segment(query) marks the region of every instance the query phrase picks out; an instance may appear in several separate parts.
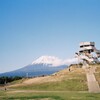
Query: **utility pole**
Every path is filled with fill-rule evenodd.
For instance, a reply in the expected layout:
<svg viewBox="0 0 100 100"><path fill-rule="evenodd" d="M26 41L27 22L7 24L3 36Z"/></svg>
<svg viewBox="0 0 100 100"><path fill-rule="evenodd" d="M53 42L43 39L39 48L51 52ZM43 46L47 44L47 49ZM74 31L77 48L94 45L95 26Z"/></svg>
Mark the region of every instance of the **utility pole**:
<svg viewBox="0 0 100 100"><path fill-rule="evenodd" d="M26 73L26 77L27 79L29 75L27 74L29 73Z"/></svg>

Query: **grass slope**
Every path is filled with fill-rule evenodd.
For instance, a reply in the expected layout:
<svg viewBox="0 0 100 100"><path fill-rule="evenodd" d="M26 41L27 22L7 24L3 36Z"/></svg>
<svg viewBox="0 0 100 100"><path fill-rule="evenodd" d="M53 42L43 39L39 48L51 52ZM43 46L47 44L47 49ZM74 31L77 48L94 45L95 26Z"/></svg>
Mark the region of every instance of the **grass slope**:
<svg viewBox="0 0 100 100"><path fill-rule="evenodd" d="M9 87L15 89L35 90L48 90L52 91L50 90L55 91L87 91L88 89L86 80L86 76L84 70L80 68L77 68L71 67L71 71L69 73L68 69L63 70L59 72L54 75L52 75L46 78L44 77L45 78L41 77L37 80L40 80L36 82L36 78L30 79L28 79L33 81L33 82L32 84L28 84L28 85L23 83L23 81L21 85L13 86L15 87ZM42 80L40 79L42 78Z"/></svg>

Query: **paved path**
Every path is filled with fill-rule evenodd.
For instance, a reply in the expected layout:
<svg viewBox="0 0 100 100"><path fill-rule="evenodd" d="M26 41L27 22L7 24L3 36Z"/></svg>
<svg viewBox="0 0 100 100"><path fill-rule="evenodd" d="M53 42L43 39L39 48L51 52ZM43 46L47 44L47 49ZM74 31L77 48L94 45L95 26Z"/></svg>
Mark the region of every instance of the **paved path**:
<svg viewBox="0 0 100 100"><path fill-rule="evenodd" d="M95 68L91 67L88 69L86 69L86 73L88 85L89 92L94 93L99 93L100 92L100 88L98 82L96 80L95 75L94 77Z"/></svg>

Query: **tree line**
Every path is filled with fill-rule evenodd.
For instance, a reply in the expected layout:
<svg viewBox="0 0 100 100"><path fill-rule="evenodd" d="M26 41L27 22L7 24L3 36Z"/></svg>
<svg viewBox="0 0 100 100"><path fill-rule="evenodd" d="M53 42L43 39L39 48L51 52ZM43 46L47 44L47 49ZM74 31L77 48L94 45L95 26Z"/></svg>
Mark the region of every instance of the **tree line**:
<svg viewBox="0 0 100 100"><path fill-rule="evenodd" d="M13 81L18 80L23 78L18 76L12 77L3 76L1 77L0 78L0 84L6 84Z"/></svg>

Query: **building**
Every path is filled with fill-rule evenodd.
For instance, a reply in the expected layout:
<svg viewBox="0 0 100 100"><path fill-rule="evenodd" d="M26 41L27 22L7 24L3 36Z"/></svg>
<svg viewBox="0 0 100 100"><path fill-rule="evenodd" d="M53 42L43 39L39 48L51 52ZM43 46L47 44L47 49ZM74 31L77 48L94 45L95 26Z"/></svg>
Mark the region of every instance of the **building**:
<svg viewBox="0 0 100 100"><path fill-rule="evenodd" d="M95 46L95 42L81 42L80 45L79 52L77 54L79 59L80 59L89 63L100 63L100 62L98 58L100 58L100 50L97 50Z"/></svg>

